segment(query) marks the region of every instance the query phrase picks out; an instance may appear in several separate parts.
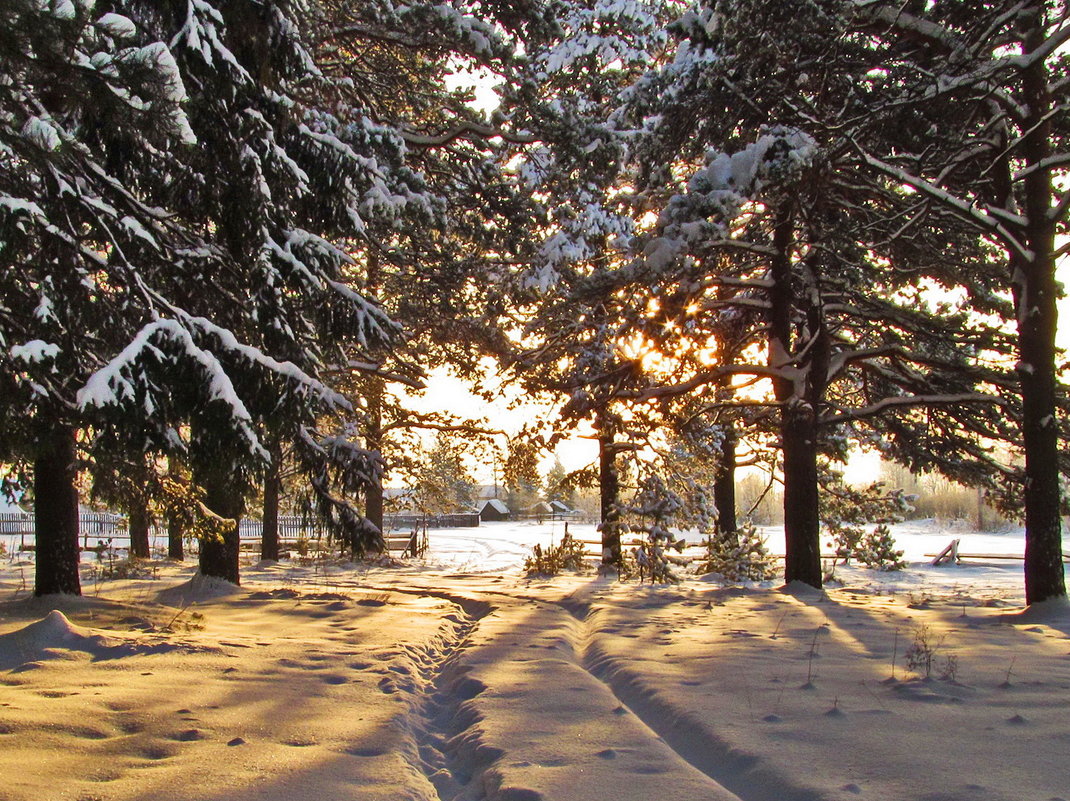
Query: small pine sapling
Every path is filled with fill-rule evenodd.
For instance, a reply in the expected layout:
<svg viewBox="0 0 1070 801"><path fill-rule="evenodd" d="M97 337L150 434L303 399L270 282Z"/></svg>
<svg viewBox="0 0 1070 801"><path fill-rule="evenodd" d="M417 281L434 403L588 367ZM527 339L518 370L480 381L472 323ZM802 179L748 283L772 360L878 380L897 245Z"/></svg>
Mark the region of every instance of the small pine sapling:
<svg viewBox="0 0 1070 801"><path fill-rule="evenodd" d="M821 516L826 532L831 538L830 547L834 548L836 559L848 565L852 558L871 568L890 571L902 569L906 565L902 559L903 551L897 550L888 525L901 521L910 510L914 498L900 489L885 492L883 482L878 481L864 487L853 487L844 483L842 474L828 468L822 477ZM867 532L866 527L875 523L873 530Z"/></svg>
<svg viewBox="0 0 1070 801"><path fill-rule="evenodd" d="M538 544L534 545L532 555L525 559L524 569L526 576L541 575L550 576L557 575L564 570L582 571L585 567L586 554L583 544L574 539L571 534L566 532L558 545L551 545L544 549Z"/></svg>
<svg viewBox="0 0 1070 801"><path fill-rule="evenodd" d="M701 559L697 564L697 572L701 574L715 573L719 574L729 581L763 581L776 577L776 559L768 550L764 539L759 535L755 526L748 522L737 530L731 537L718 532L704 540L705 551Z"/></svg>
<svg viewBox="0 0 1070 801"><path fill-rule="evenodd" d="M895 548L895 542L886 523L880 523L870 532L866 534L856 554L859 561L868 567L885 571L896 571L901 570L907 565L902 558L905 551Z"/></svg>
<svg viewBox="0 0 1070 801"><path fill-rule="evenodd" d="M676 517L684 511L686 504L680 495L670 490L658 475L649 475L642 480L632 501L625 509L628 522L622 529L640 534L642 538L633 549L633 555L641 583L648 576L652 583L676 583L680 579L672 572L672 563L668 551L672 549L680 551L685 541L676 537L670 528Z"/></svg>

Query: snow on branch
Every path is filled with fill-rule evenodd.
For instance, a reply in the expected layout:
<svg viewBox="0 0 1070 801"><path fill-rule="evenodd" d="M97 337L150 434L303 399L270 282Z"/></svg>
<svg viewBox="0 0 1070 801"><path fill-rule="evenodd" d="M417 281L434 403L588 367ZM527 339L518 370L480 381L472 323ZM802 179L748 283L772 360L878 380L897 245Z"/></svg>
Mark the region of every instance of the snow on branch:
<svg viewBox="0 0 1070 801"><path fill-rule="evenodd" d="M190 325L216 337L226 350L239 354L247 360L301 387L304 392L313 395L329 410L351 410L351 404L344 396L336 392L289 361L280 362L252 346L240 342L230 330L221 327L204 317L186 317L185 322Z"/></svg>
<svg viewBox="0 0 1070 801"><path fill-rule="evenodd" d="M121 353L92 375L77 393L77 403L80 409L116 407L123 408L137 403L139 384L143 385L147 357L166 363L170 359L155 342L177 345L181 355L198 367L207 384L209 397L224 404L229 408L232 421L252 453L267 458L267 453L260 444L247 408L237 393L229 376L214 354L198 346L189 331L176 320L157 320L143 327Z"/></svg>
<svg viewBox="0 0 1070 801"><path fill-rule="evenodd" d="M899 396L885 398L868 406L855 409L844 410L821 421L826 424L836 424L878 416L891 409L912 408L922 406L952 406L969 403L979 403L1004 405L1005 401L997 396L981 393L961 393L944 395L921 395Z"/></svg>
<svg viewBox="0 0 1070 801"><path fill-rule="evenodd" d="M713 149L707 153L705 166L694 173L688 182L686 192L671 197L659 220L660 235L650 240L644 248L644 260L652 269L663 269L685 253L704 248L711 239L719 241L732 239L729 232L745 205L762 197L764 193L797 176L812 164L817 152L817 141L798 129L775 126L765 130L754 142L732 154ZM740 248L758 250L751 245L736 245Z"/></svg>
<svg viewBox="0 0 1070 801"><path fill-rule="evenodd" d="M969 202L934 184L884 161L872 155L856 143L853 143L867 165L896 179L938 202L959 216L987 230L997 237L1026 261L1032 261L1033 254L1018 237L1008 230L1005 224L992 213L987 204Z"/></svg>

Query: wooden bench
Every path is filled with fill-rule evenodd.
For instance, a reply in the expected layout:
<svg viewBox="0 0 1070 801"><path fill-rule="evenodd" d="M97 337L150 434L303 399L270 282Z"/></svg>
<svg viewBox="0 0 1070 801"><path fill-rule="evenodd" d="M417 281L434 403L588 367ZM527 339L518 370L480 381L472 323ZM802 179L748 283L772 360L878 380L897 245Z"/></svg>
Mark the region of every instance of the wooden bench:
<svg viewBox="0 0 1070 801"><path fill-rule="evenodd" d="M392 554L399 551L399 558L424 556L428 549L428 538L426 532L420 532L415 530L410 533L388 533L383 536L386 544L387 553Z"/></svg>
<svg viewBox="0 0 1070 801"><path fill-rule="evenodd" d="M964 559L970 559L984 561L997 560L1009 560L1024 561L1024 555L989 553L964 553L959 550L960 539L954 539L939 554L925 554L926 557L932 558L931 565L936 566L953 563L958 564ZM1070 562L1070 553L1062 552L1062 558L1063 562Z"/></svg>

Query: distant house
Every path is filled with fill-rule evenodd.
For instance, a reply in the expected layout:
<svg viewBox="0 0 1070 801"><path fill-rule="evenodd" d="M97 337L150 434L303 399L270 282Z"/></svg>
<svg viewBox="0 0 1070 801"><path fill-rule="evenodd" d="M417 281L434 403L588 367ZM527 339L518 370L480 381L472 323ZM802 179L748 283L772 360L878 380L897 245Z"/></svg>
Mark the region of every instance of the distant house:
<svg viewBox="0 0 1070 801"><path fill-rule="evenodd" d="M526 514L531 516L540 518L549 516L553 516L554 512L553 507L545 501L539 501L534 504L525 510Z"/></svg>
<svg viewBox="0 0 1070 801"><path fill-rule="evenodd" d="M508 506L503 501L493 498L484 501L478 506L480 521L502 521L511 519L512 514Z"/></svg>
<svg viewBox="0 0 1070 801"><path fill-rule="evenodd" d="M490 485L478 485L475 487L474 496L477 502L489 499L498 499L504 494L504 490L496 484Z"/></svg>
<svg viewBox="0 0 1070 801"><path fill-rule="evenodd" d="M577 516L577 512L568 506L567 504L560 500L553 500L549 502L552 514L555 518L571 518Z"/></svg>

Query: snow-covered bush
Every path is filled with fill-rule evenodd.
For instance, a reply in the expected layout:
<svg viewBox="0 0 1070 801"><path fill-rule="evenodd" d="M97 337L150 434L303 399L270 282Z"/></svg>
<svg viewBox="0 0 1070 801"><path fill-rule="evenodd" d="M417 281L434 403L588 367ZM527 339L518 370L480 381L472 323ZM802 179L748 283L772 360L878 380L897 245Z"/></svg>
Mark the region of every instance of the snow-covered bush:
<svg viewBox="0 0 1070 801"><path fill-rule="evenodd" d="M672 549L681 550L684 542L670 529L676 521L686 513L687 504L683 497L669 488L659 475L650 475L641 480L639 487L632 501L625 508L625 523L621 531L639 534L641 538L631 551L640 582L647 578L653 583L673 583L680 579L672 572L672 562L668 552Z"/></svg>
<svg viewBox="0 0 1070 801"><path fill-rule="evenodd" d="M717 573L729 581L761 581L771 579L776 575L777 569L775 558L768 550L764 539L759 535L755 526L751 523L746 523L732 536L721 534L709 537L704 541L705 551L702 558L696 565L696 569L699 574Z"/></svg>
<svg viewBox="0 0 1070 801"><path fill-rule="evenodd" d="M585 569L586 554L583 544L573 538L571 534L566 532L558 545L551 545L544 549L538 544L534 545L532 556L525 558L524 571L527 576L539 575L554 576L565 570L581 571Z"/></svg>

